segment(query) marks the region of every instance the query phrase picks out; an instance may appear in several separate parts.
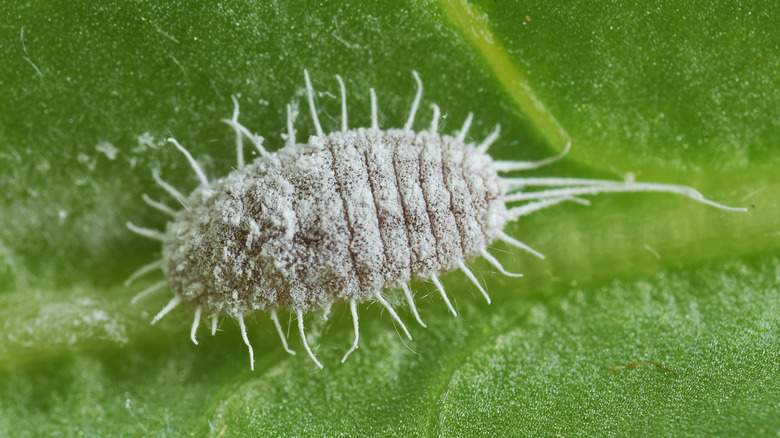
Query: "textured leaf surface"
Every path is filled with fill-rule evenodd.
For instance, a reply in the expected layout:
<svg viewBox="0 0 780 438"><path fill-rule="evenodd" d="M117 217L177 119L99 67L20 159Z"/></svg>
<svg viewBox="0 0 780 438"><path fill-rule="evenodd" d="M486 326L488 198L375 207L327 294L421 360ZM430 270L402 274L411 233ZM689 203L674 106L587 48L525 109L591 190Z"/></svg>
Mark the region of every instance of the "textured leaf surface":
<svg viewBox="0 0 780 438"><path fill-rule="evenodd" d="M777 10L714 1L706 8L681 2L608 5L599 3L479 2L443 1L402 3L216 2L15 2L2 10L0 88L0 435L170 436L315 435L377 436L592 435L774 435L780 431L780 292L777 140L780 136ZM473 110L472 140L480 140L499 122L503 132L491 153L503 159L536 159L554 154L570 135L575 147L567 159L536 174L620 179L632 174L639 180L691 185L721 203L751 207L748 213L728 213L667 195L618 195L595 198L592 206L561 206L524 219L506 230L548 256L542 261L498 244L493 250L506 266L527 274L519 280L497 275L483 260L472 263L494 300L489 307L461 273L441 278L461 315L452 319L431 285L414 284L426 329L414 325L409 311L400 310L415 339L404 342L378 305L361 305L361 346L344 365L338 364L352 337L348 308L336 305L327 323L308 318L323 372L306 359L295 336L289 336L298 356L286 356L266 315L258 314L248 324L259 361L253 374L235 323L225 319L216 338L201 332L199 347L188 341L191 313L183 307L152 328L147 322L169 297L165 292L131 307L129 300L139 290L161 279L152 276L126 288L122 281L138 267L158 257L159 247L128 232L125 221L161 228L165 220L140 201L144 192L171 204L149 175L154 167L183 191L198 184L184 158L161 139L175 134L213 177L226 174L236 162L232 130L219 120L232 114L231 94L239 95L242 123L265 137L268 148L281 147L288 103L300 104L299 137L311 133L303 95L303 68L311 71L326 131L340 126L337 73L346 79L352 127L369 124L368 87L378 90L381 126L402 126L414 92L413 69L423 77L426 98L416 128L428 126L428 103L438 102L445 114L441 129L452 133ZM674 371L675 375L649 365L609 370L649 359Z"/></svg>

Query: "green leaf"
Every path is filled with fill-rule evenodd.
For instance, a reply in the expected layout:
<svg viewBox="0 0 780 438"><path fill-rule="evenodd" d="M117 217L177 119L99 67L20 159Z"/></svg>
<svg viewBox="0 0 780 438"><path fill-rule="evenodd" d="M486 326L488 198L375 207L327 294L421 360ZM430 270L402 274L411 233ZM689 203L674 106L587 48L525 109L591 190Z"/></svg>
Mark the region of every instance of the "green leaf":
<svg viewBox="0 0 780 438"><path fill-rule="evenodd" d="M780 114L778 7L764 4L634 2L630 4L460 1L311 3L307 2L120 2L101 0L55 4L43 1L13 2L0 9L0 40L5 52L0 77L0 435L408 436L607 435L770 435L780 433L780 322L778 209ZM505 278L481 260L471 263L494 300L490 306L461 273L441 276L460 317L451 318L432 285L413 284L426 329L417 326L399 294L388 294L415 338L408 342L379 305L361 304L360 348L343 364L338 363L353 340L349 308L336 304L327 323L309 315L315 350L326 369L317 371L290 330L295 357L285 354L267 314L257 313L247 324L258 362L253 373L235 322L225 318L216 337L200 332L198 347L189 342L191 312L182 306L153 327L147 323L169 298L167 291L130 306L131 296L162 279L151 275L126 288L123 282L135 269L159 257L160 247L128 232L125 221L162 229L166 220L140 200L143 193L172 204L150 176L153 168L184 192L198 184L187 162L164 139L172 134L190 150L211 177L226 175L236 164L233 131L219 120L232 114L231 94L240 99L242 124L264 136L271 150L283 146L287 103L299 104L298 139L313 131L303 95L303 69L311 72L324 130L340 128L337 73L347 81L350 127L365 126L370 122L368 88L377 89L381 127L402 127L414 93L413 69L419 72L426 89L416 128L429 124L431 102L443 108L442 132L456 132L469 112L476 114L469 139L479 142L500 122L502 131L490 154L501 159L532 160L551 156L571 138L574 147L566 159L532 174L638 180L694 186L715 202L750 207L747 213L725 212L668 194L602 195L589 207L565 204L520 220L505 231L547 255L544 261L498 243L491 249L508 269L524 272L525 278Z"/></svg>

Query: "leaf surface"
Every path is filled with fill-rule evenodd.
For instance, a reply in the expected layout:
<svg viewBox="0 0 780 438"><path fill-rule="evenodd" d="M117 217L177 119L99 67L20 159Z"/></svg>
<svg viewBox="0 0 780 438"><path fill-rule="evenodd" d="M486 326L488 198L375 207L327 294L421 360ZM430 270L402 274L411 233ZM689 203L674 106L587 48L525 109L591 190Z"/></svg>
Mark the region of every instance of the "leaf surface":
<svg viewBox="0 0 780 438"><path fill-rule="evenodd" d="M0 41L5 53L0 78L0 435L388 436L615 435L729 435L778 433L780 280L778 212L780 109L777 7L714 1L706 9L686 2L629 4L456 1L310 3L305 1L220 3L200 1L127 3L103 0L55 4L43 1L16 2L0 11ZM519 280L502 276L482 259L470 263L494 301L489 307L462 273L441 277L460 315L451 318L431 284L413 283L426 330L416 325L398 293L388 294L415 338L403 341L388 314L375 304L361 304L361 344L344 365L338 362L353 340L349 309L338 303L325 323L309 315L314 350L326 366L321 372L306 358L290 321L291 356L284 353L268 315L258 313L247 323L258 361L253 373L235 322L225 318L215 338L201 331L197 347L188 340L191 312L184 306L153 327L147 323L170 297L166 290L131 307L130 297L163 278L150 276L126 288L123 282L135 269L159 257L160 247L127 231L125 221L162 229L166 220L140 200L143 193L175 206L150 176L152 168L185 193L198 184L188 164L164 139L173 135L189 149L211 177L226 175L236 165L234 132L219 120L232 114L231 94L241 102L241 123L263 136L269 150L283 146L287 104L298 105L298 139L313 133L304 95L303 69L312 74L321 122L327 132L341 127L337 73L347 81L350 127L370 123L368 88L377 89L381 127L402 127L415 91L411 70L419 71L426 91L415 129L429 126L431 102L442 107L441 131L456 132L469 112L476 114L468 140L479 142L500 122L502 131L490 154L500 159L533 160L556 154L570 138L575 146L567 158L532 175L622 179L690 185L722 204L751 207L747 213L724 212L683 198L660 194L602 195L590 206L562 205L512 223L505 231L547 255L543 261L499 243L490 248L508 269L525 273ZM677 373L672 374L649 364L609 371L648 359Z"/></svg>

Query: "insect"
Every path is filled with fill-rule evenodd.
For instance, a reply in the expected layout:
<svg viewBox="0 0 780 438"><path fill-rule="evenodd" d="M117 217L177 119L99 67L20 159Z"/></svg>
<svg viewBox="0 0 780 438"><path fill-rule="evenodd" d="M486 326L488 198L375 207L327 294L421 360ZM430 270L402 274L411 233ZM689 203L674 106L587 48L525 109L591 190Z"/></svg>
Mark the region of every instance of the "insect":
<svg viewBox="0 0 780 438"><path fill-rule="evenodd" d="M341 362L358 348L359 333L358 304L372 299L384 306L410 340L411 334L383 295L384 290L401 289L417 322L425 327L416 308L409 285L412 280L432 280L450 312L457 315L438 276L459 268L490 303L489 296L465 263L481 256L506 276L521 276L508 271L487 250L492 241L501 241L541 257L539 253L503 232L507 222L566 201L589 204L582 196L608 192L673 192L722 209L735 210L708 200L692 188L671 185L568 178L522 178L502 176L507 173L538 168L560 160L570 149L570 141L561 154L538 161L497 161L486 152L498 137L500 125L478 144L465 141L474 116L470 112L461 129L453 135L439 133L440 107L431 103L432 119L427 130L413 131L424 88L417 72L412 73L418 86L407 121L402 129L379 129L376 93L371 87L371 127L349 129L347 115L346 88L341 76L336 75L341 91L341 130L326 134L319 123L309 72L304 71L307 96L315 131L305 144L296 141L294 123L296 111L288 104L286 146L273 153L263 148L263 139L238 123L239 106L235 96L233 118L223 120L236 131L237 168L226 177L210 182L190 153L174 138L167 139L187 158L201 184L187 196L160 178L158 170L151 172L158 185L185 207L178 212L144 194L144 202L170 216L165 233L126 223L133 232L162 242L162 258L134 272L126 284L159 268L167 278L138 293L133 302L168 285L175 295L151 321L152 325L184 301L195 307L190 339L197 345L196 334L204 312L210 314L212 336L216 332L219 314L236 318L254 370L254 352L248 339L244 317L256 311L268 311L286 351L292 354L276 313L281 308L295 315L303 347L319 368L323 367L307 343L304 327L304 313L317 309L328 309L333 302L348 302L353 321L354 341ZM250 164L244 163L243 138L248 139L260 155Z"/></svg>

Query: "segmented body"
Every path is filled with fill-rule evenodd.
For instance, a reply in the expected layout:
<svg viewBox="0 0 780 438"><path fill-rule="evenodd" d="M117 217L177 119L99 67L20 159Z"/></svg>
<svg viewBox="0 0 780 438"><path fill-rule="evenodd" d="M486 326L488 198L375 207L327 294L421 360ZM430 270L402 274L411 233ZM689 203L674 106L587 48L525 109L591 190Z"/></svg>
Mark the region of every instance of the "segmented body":
<svg viewBox="0 0 780 438"><path fill-rule="evenodd" d="M683 195L718 208L745 211L710 202L692 188L672 185L569 178L510 178L499 174L538 168L563 158L571 143L557 156L538 161L494 161L486 152L498 136L498 127L479 144L464 141L473 117L471 113L455 136L438 134L439 107L432 103L433 117L429 129L417 132L412 129L423 91L418 73L412 72L419 87L404 129L379 130L376 96L371 88L371 128L348 129L346 94L343 80L338 76L342 100L342 130L325 135L319 122L311 83L305 71L308 101L316 133L304 144L295 142L294 112L289 104L287 145L273 154L262 147L263 138L252 133L238 122L238 101L232 119L223 120L236 130L237 169L224 178L210 182L188 151L174 139L168 139L185 155L202 184L187 197L152 172L159 185L185 207L178 212L144 195L144 202L172 217L165 233L127 224L133 232L163 242L163 258L137 270L125 283L160 268L168 279L155 283L137 295L133 302L168 285L175 295L153 319L152 325L182 302L189 301L196 308L190 335L194 344L203 310L211 314L211 335L216 333L219 315L228 314L237 320L254 370L254 355L243 317L257 310L268 310L285 350L292 354L276 313L282 307L296 315L301 342L311 359L321 368L304 332L304 313L314 309L328 309L333 302L349 301L355 337L342 362L359 346L358 303L371 300L379 301L411 340L411 334L382 293L388 289L401 288L416 320L424 327L408 284L412 280L432 280L452 315L457 314L437 275L459 268L490 303L488 294L465 264L480 255L504 275L521 276L507 271L486 249L491 242L499 240L543 258L539 253L501 231L506 223L566 201L588 204L581 196L610 192L665 192ZM243 163L243 138L250 139L260 156L250 165ZM528 187L544 188L527 192Z"/></svg>
<svg viewBox="0 0 780 438"><path fill-rule="evenodd" d="M207 311L243 314L259 309L312 310L336 301L369 300L385 289L398 288L414 279L430 279L435 275L456 269L465 260L475 259L502 230L507 219L500 183L489 156L453 137L436 133L397 130L359 129L311 138L308 143L291 145L259 159L222 179L196 190L186 201L188 208L180 211L168 226L164 248L165 267L171 287L185 299L202 305Z"/></svg>

